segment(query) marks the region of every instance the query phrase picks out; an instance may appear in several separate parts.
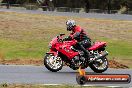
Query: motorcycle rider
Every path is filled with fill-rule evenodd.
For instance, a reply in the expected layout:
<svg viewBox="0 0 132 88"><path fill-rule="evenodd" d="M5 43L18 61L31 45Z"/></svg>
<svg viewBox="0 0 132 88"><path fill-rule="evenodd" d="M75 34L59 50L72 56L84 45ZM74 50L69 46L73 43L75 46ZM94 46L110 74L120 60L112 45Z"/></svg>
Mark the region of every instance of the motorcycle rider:
<svg viewBox="0 0 132 88"><path fill-rule="evenodd" d="M72 31L69 36L63 39L64 41L68 41L73 39L77 40L77 44L73 47L77 47L75 48L79 49L84 52L85 56L85 58L89 59L89 52L84 48L87 48L91 46L91 40L86 34L84 30L79 26L77 26L74 20L69 20L66 22L67 30L68 31Z"/></svg>

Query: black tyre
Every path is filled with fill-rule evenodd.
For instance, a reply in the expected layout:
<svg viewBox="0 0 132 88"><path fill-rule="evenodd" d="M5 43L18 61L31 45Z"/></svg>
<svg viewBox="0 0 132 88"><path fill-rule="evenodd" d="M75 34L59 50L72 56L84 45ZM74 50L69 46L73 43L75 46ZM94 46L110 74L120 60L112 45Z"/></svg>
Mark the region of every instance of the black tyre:
<svg viewBox="0 0 132 88"><path fill-rule="evenodd" d="M62 69L63 65L63 62L61 58L60 57L56 57L52 54L46 54L45 58L44 59L44 64L47 69L53 72L56 72Z"/></svg>
<svg viewBox="0 0 132 88"><path fill-rule="evenodd" d="M101 73L107 70L108 68L108 61L106 57L103 58L99 60L102 60L102 63L96 62L96 61L92 63L91 62L89 66L94 72L98 73Z"/></svg>

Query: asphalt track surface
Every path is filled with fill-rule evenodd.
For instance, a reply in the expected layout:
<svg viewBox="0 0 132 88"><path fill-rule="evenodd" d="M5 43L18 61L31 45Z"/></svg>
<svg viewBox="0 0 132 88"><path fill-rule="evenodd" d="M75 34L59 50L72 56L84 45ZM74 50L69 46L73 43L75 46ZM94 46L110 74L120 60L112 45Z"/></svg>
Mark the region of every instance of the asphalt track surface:
<svg viewBox="0 0 132 88"><path fill-rule="evenodd" d="M58 72L51 72L47 70L44 66L39 66L23 65L0 65L0 83L18 83L35 84L64 84L75 85L77 84L76 79L76 75L78 72L73 70L68 67L63 67L63 69ZM132 70L128 69L109 69L105 72L101 74L130 74L132 77ZM86 85L97 86L113 86L118 87L116 86L125 87L132 87L132 82L128 84L88 84ZM90 74L95 73L89 68L87 68L86 70L87 74Z"/></svg>
<svg viewBox="0 0 132 88"><path fill-rule="evenodd" d="M0 11L9 12L14 12L23 13L38 14L52 15L55 16L70 16L71 18L74 17L88 18L101 19L106 19L119 20L132 21L132 15L120 14L101 14L97 13L99 14L95 13L78 13L64 12L56 12L48 11L34 10L26 10L12 9L2 9L1 7Z"/></svg>
<svg viewBox="0 0 132 88"><path fill-rule="evenodd" d="M44 66L37 66L25 65L27 66L21 65L0 65L0 83L26 83L35 84L70 84L75 85L77 84L76 79L76 74L79 72L75 71L74 71L68 67L62 67L64 68L60 71L56 73L51 72L47 70ZM38 11L24 10L20 10L8 9L10 10L4 9L0 9L0 13L1 11L8 12L15 12L22 13L39 14L43 14L57 16L64 16L79 17L88 18L105 19L110 19L119 20L132 21L132 15L128 15L112 14L103 14L83 13L78 13L60 12L50 12ZM130 74L132 77L132 70L128 69L108 69L107 71L102 74ZM93 86L102 86L121 87L132 87L132 82L128 84L88 84L86 85ZM89 68L85 70L90 74L95 73L90 69Z"/></svg>

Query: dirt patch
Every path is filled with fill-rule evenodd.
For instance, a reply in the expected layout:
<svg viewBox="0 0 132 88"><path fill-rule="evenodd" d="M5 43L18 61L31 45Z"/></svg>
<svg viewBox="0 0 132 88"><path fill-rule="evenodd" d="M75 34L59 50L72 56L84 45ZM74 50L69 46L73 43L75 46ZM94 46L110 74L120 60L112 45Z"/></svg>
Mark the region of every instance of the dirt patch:
<svg viewBox="0 0 132 88"><path fill-rule="evenodd" d="M43 60L35 60L29 59L25 60L19 59L14 59L12 60L4 60L0 61L0 64L7 65L37 65L38 66L43 65Z"/></svg>
<svg viewBox="0 0 132 88"><path fill-rule="evenodd" d="M124 69L128 69L129 67L116 61L113 59L114 60L109 60L109 68L113 68L120 69L118 68Z"/></svg>
<svg viewBox="0 0 132 88"><path fill-rule="evenodd" d="M28 59L26 60L17 59L13 60L4 60L0 61L0 64L7 65L35 65L39 66L43 65L43 60L36 60ZM118 68L124 69L128 69L129 67L116 61L113 59L114 60L109 60L109 68L113 68L120 69Z"/></svg>

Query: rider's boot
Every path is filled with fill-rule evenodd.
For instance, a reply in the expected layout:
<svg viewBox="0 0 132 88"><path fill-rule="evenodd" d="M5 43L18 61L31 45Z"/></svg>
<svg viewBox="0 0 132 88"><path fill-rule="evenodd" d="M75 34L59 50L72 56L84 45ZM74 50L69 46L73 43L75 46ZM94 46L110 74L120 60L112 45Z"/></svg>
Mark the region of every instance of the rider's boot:
<svg viewBox="0 0 132 88"><path fill-rule="evenodd" d="M84 52L84 56L87 60L87 61L91 62L90 63L94 61L94 58L91 58L89 54L89 51L85 49L81 44L80 47L83 52Z"/></svg>
<svg viewBox="0 0 132 88"><path fill-rule="evenodd" d="M82 46L84 45L80 45L80 49L84 52L84 57L88 59L88 61L90 57L89 56L89 52Z"/></svg>

